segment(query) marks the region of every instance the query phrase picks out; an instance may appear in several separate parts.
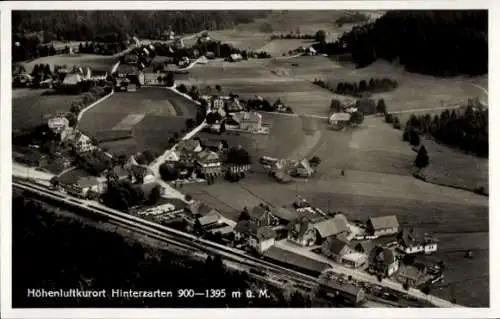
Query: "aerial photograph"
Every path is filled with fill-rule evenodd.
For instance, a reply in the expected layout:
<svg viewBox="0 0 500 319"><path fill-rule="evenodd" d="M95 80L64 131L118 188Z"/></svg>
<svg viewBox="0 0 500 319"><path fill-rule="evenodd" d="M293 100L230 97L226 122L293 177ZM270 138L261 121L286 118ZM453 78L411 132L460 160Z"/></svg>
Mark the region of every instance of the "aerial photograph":
<svg viewBox="0 0 500 319"><path fill-rule="evenodd" d="M12 11L12 308L490 308L488 81L488 10L339 10L85 11Z"/></svg>

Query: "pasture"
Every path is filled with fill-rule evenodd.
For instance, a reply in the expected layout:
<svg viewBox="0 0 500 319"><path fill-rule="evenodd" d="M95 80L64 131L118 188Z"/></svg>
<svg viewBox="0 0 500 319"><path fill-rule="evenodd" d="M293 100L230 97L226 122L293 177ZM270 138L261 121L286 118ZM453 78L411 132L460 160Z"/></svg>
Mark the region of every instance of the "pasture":
<svg viewBox="0 0 500 319"><path fill-rule="evenodd" d="M58 112L69 112L72 102L80 98L78 95L67 95L43 94L48 90L24 90L18 95L13 92L12 107L12 127L13 131L18 130L27 130L35 127L39 125L47 123L47 119L44 118L45 115L54 114ZM17 90L13 90L15 93ZM21 97L15 97L16 95Z"/></svg>
<svg viewBox="0 0 500 319"><path fill-rule="evenodd" d="M152 88L144 87L133 93L119 92L86 112L80 121L79 128L92 136L99 136L106 132L130 132L131 138L127 138L101 143L100 146L115 154L129 154L146 150L154 152L163 152L168 145L168 140L176 133L180 133L185 127L185 122L187 118L196 116L196 108L194 104L163 88Z"/></svg>

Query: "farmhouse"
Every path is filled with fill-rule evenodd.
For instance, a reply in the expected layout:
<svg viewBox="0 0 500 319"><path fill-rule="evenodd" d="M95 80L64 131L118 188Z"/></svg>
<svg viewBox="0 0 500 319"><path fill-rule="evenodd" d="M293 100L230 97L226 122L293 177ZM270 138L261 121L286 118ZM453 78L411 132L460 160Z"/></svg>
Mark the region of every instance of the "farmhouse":
<svg viewBox="0 0 500 319"><path fill-rule="evenodd" d="M395 276L396 280L402 283L407 283L411 287L416 287L420 285L425 283L428 278L426 275L426 270L425 266L421 265L401 265L398 271Z"/></svg>
<svg viewBox="0 0 500 319"><path fill-rule="evenodd" d="M259 227L258 225L253 223L249 221L241 221L237 223L234 229L235 235L236 240L246 239L249 246L255 249L260 253L262 253L274 245L276 234L272 228L268 226Z"/></svg>
<svg viewBox="0 0 500 319"><path fill-rule="evenodd" d="M244 130L246 130L252 132L257 132L261 130L262 128L262 115L256 112L236 112L238 113L234 113L232 117L234 121L238 123L239 127L239 129Z"/></svg>
<svg viewBox="0 0 500 319"><path fill-rule="evenodd" d="M208 139L210 140L205 140L201 143L203 148L216 152L219 152L223 150L224 148L224 143L220 140L216 140Z"/></svg>
<svg viewBox="0 0 500 319"><path fill-rule="evenodd" d="M334 298L338 298L352 305L358 305L364 302L366 298L365 293L363 289L350 283L346 282L342 282L332 277L328 273L324 273L319 277L318 282L318 289L320 293L328 296Z"/></svg>
<svg viewBox="0 0 500 319"><path fill-rule="evenodd" d="M202 151L202 148L200 143L199 140L192 139L189 139L185 140L181 140L177 145L175 148L176 152L178 152L178 154L182 154L184 152L192 152L197 153Z"/></svg>
<svg viewBox="0 0 500 319"><path fill-rule="evenodd" d="M172 150L168 150L165 154L165 161L168 162L172 163L174 162L178 162L180 158L178 153Z"/></svg>
<svg viewBox="0 0 500 319"><path fill-rule="evenodd" d="M81 177L74 181L67 181L63 179L60 180L60 184L63 189L68 193L78 197L87 198L92 191L96 194L102 194L105 190L105 184L101 183L96 177L90 176L85 177Z"/></svg>
<svg viewBox="0 0 500 319"><path fill-rule="evenodd" d="M196 155L196 165L200 172L204 176L217 176L221 175L222 171L221 165L220 158L218 154L212 151L208 150L204 150Z"/></svg>
<svg viewBox="0 0 500 319"><path fill-rule="evenodd" d="M367 255L371 255L370 254L375 247L375 244L372 242L374 241L367 240L369 241L358 242L354 247L356 251L363 253Z"/></svg>
<svg viewBox="0 0 500 319"><path fill-rule="evenodd" d="M370 218L367 224L368 231L375 236L383 236L397 234L399 230L399 223L395 215L389 215L391 216L374 217Z"/></svg>
<svg viewBox="0 0 500 319"><path fill-rule="evenodd" d="M235 53L231 54L228 58L228 61L231 62L237 62L242 60L242 58L241 54Z"/></svg>
<svg viewBox="0 0 500 319"><path fill-rule="evenodd" d="M271 207L268 206L263 204L258 205L260 206L255 206L249 213L250 217L250 221L260 227L267 226L275 226L279 224L279 218L274 215L271 211Z"/></svg>
<svg viewBox="0 0 500 319"><path fill-rule="evenodd" d="M128 82L124 80L127 79L129 80L131 84L142 85L144 85L145 77L144 79L144 74L143 72L138 70L136 66L124 64L120 64L115 72L116 79L117 85L118 87L122 87L123 84Z"/></svg>
<svg viewBox="0 0 500 319"><path fill-rule="evenodd" d="M319 216L306 215L302 215L293 221L289 223L287 227L288 231L287 239L290 241L302 246L311 246L315 244L319 241L319 236L315 227L315 224L324 219L323 217Z"/></svg>
<svg viewBox="0 0 500 319"><path fill-rule="evenodd" d="M72 144L75 149L78 153L84 153L89 152L97 148L94 144L93 146L92 140L86 135L80 132L75 132L74 136L71 141Z"/></svg>
<svg viewBox="0 0 500 319"><path fill-rule="evenodd" d="M346 217L342 214L336 214L333 218L321 221L315 225L319 235L322 239L326 239L327 237L334 236L347 236L349 233L348 222Z"/></svg>
<svg viewBox="0 0 500 319"><path fill-rule="evenodd" d="M326 239L321 248L322 253L326 256L332 259L338 263L344 264L353 268L357 268L365 264L367 258L366 255L355 251L344 236L339 236L335 237L330 237Z"/></svg>
<svg viewBox="0 0 500 319"><path fill-rule="evenodd" d="M244 111L242 106L237 98L231 98L226 104L226 110L228 113L232 113Z"/></svg>
<svg viewBox="0 0 500 319"><path fill-rule="evenodd" d="M314 174L314 170L310 165L309 161L306 159L302 159L304 160L299 161L295 167L295 175L299 177L303 177L305 178L310 177Z"/></svg>
<svg viewBox="0 0 500 319"><path fill-rule="evenodd" d="M115 165L109 172L110 178L114 179L115 180L120 181L128 179L130 176L130 172L120 165Z"/></svg>
<svg viewBox="0 0 500 319"><path fill-rule="evenodd" d="M147 184L155 181L155 178L153 172L147 167L139 165L131 165L129 169L132 178L131 182L134 183L143 184Z"/></svg>
<svg viewBox="0 0 500 319"><path fill-rule="evenodd" d="M383 248L378 246L370 252L370 262L371 266L375 269L377 273L382 275L386 277L390 277L391 276L398 271L399 267L399 262L395 253L392 249L387 248Z"/></svg>
<svg viewBox="0 0 500 319"><path fill-rule="evenodd" d="M219 213L214 210L208 214L199 218L198 220L200 223L202 227L210 227L221 222L222 217Z"/></svg>
<svg viewBox="0 0 500 319"><path fill-rule="evenodd" d="M403 229L398 235L398 249L406 254L414 254L422 252L428 254L437 251L437 242L435 239L425 236L423 238L419 238L415 231L416 230L410 231Z"/></svg>
<svg viewBox="0 0 500 319"><path fill-rule="evenodd" d="M69 120L64 116L58 116L60 115L52 117L48 120L48 127L56 134L60 134L61 138L61 141L65 139L67 135L69 126Z"/></svg>

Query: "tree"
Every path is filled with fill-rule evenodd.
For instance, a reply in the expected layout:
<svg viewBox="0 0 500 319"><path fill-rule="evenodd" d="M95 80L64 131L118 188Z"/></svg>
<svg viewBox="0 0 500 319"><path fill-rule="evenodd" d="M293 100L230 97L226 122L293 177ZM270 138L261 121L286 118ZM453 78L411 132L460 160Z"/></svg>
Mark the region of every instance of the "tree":
<svg viewBox="0 0 500 319"><path fill-rule="evenodd" d="M362 124L364 120L364 116L362 112L356 111L351 114L350 122L356 125L358 125Z"/></svg>
<svg viewBox="0 0 500 319"><path fill-rule="evenodd" d="M409 286L408 282L404 282L406 283L403 283L403 289L407 291L409 290Z"/></svg>
<svg viewBox="0 0 500 319"><path fill-rule="evenodd" d="M149 196L148 200L148 204L151 205L155 205L161 197L161 189L160 185L156 185L152 190Z"/></svg>
<svg viewBox="0 0 500 319"><path fill-rule="evenodd" d="M226 163L231 164L242 165L246 165L251 164L251 159L250 155L247 150L246 150L240 146L241 147L233 147L228 150L226 158Z"/></svg>
<svg viewBox="0 0 500 319"><path fill-rule="evenodd" d="M388 111L387 110L386 104L384 99L382 98L383 99L379 99L377 103L377 108L376 106L377 113L381 113L384 114Z"/></svg>
<svg viewBox="0 0 500 319"><path fill-rule="evenodd" d="M342 109L342 103L337 99L332 99L330 106L330 111L333 112L340 112Z"/></svg>
<svg viewBox="0 0 500 319"><path fill-rule="evenodd" d="M177 88L178 91L185 94L187 93L187 88L184 84L180 84Z"/></svg>
<svg viewBox="0 0 500 319"><path fill-rule="evenodd" d="M169 87L173 87L174 85L174 73L170 71L169 71L166 76L165 83L166 86Z"/></svg>
<svg viewBox="0 0 500 319"><path fill-rule="evenodd" d="M244 207L238 218L238 221L246 221L250 220L250 215L247 207Z"/></svg>
<svg viewBox="0 0 500 319"><path fill-rule="evenodd" d="M326 32L323 30L318 30L315 35L315 41L320 42L322 44L326 43Z"/></svg>
<svg viewBox="0 0 500 319"><path fill-rule="evenodd" d="M195 127L195 123L194 119L190 118L187 118L185 124L187 129L190 130Z"/></svg>
<svg viewBox="0 0 500 319"><path fill-rule="evenodd" d="M315 156L312 157L310 161L311 165L315 167L320 166L318 165L322 162L321 161L320 157L315 155Z"/></svg>
<svg viewBox="0 0 500 319"><path fill-rule="evenodd" d="M159 168L160 177L165 181L170 181L175 180L179 178L179 170L174 166L176 165L171 164L164 162L166 163L161 164Z"/></svg>
<svg viewBox="0 0 500 319"><path fill-rule="evenodd" d="M218 83L215 87L216 90L218 94L222 94L221 93L222 90L220 85Z"/></svg>
<svg viewBox="0 0 500 319"><path fill-rule="evenodd" d="M422 287L421 291L426 295L429 295L431 290L430 286L428 285L424 285L426 286Z"/></svg>
<svg viewBox="0 0 500 319"><path fill-rule="evenodd" d="M396 116L395 115L392 121L393 127L396 129L401 129L401 126L399 118Z"/></svg>
<svg viewBox="0 0 500 319"><path fill-rule="evenodd" d="M412 146L416 146L420 145L420 138L418 134L415 130L411 129L410 130L408 133L408 137L409 141Z"/></svg>
<svg viewBox="0 0 500 319"><path fill-rule="evenodd" d="M222 121L220 125L219 133L223 134L224 133L226 132L226 126L225 121Z"/></svg>
<svg viewBox="0 0 500 319"><path fill-rule="evenodd" d="M428 154L424 145L422 145L419 150L417 154L417 156L414 163L417 168L422 169L428 166L429 164L429 158Z"/></svg>
<svg viewBox="0 0 500 319"><path fill-rule="evenodd" d="M51 178L50 181L51 185L55 187L58 187L59 185L59 180L58 176L55 176Z"/></svg>

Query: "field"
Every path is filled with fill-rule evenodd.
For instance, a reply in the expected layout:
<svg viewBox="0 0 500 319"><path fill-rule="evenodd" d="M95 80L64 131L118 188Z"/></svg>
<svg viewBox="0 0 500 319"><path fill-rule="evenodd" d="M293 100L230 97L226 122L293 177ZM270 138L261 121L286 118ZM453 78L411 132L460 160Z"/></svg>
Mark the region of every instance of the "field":
<svg viewBox="0 0 500 319"><path fill-rule="evenodd" d="M165 89L159 88L141 88L137 92L129 93L120 92L100 103L85 113L80 122L79 129L93 136L101 135L106 132L120 132L131 131L132 138L102 143L101 146L116 154L130 154L148 149L153 152L163 152L168 145L168 139L185 128L185 122L187 118L196 116L196 109L193 104Z"/></svg>
<svg viewBox="0 0 500 319"><path fill-rule="evenodd" d="M322 133L318 144L309 151L309 156L318 155L322 160L316 176L301 182L283 185L277 183L261 173L255 173L237 184L223 182L211 186L199 185L185 186L185 191L221 210L229 218L236 219L243 207L265 202L278 206L290 206L298 193L320 208L333 211L343 211L349 219L366 219L372 216L396 214L402 226L420 228L435 235L440 242L439 252L431 258L445 261L448 266L445 283L452 287L431 292L449 299L450 289L459 303L471 306L486 306L488 302L488 198L469 192L423 182L412 177L410 173L415 154L401 138L401 132L390 127L380 118L366 118L363 126L357 129L343 132L334 132L321 127L321 122L316 125ZM458 163L453 168L454 173L461 170L466 174L473 174L476 167L462 166ZM434 156L437 165L453 157L445 155L439 158L430 145L431 164ZM476 255L472 261L463 257L468 248ZM340 169L345 170L345 176L340 175Z"/></svg>
<svg viewBox="0 0 500 319"><path fill-rule="evenodd" d="M62 65L66 65L70 67L74 65L89 66L93 70L101 70L106 71L110 70L113 65L117 62L117 56L108 56L88 54L76 54L74 55L62 54L58 55L39 58L26 63L24 63L27 71L30 72L36 64Z"/></svg>
<svg viewBox="0 0 500 319"><path fill-rule="evenodd" d="M43 117L46 114L53 114L61 111L64 112L68 112L73 101L78 99L78 95L44 95L43 93L48 90L22 90L17 93L13 93L12 106L12 126L13 130L22 130L29 129L47 122ZM17 92L19 90L13 90L13 92Z"/></svg>

